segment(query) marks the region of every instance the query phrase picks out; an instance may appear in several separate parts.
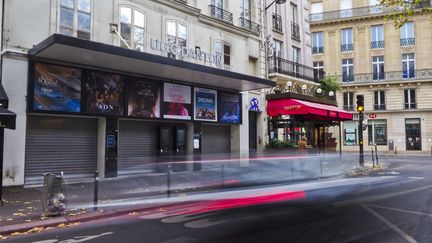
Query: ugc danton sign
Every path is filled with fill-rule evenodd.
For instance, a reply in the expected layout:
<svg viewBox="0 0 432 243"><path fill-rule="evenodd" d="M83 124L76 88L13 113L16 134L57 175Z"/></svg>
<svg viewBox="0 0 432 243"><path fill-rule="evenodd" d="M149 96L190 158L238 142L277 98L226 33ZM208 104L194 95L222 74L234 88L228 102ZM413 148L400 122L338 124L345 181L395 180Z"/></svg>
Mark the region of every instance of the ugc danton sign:
<svg viewBox="0 0 432 243"><path fill-rule="evenodd" d="M177 45L174 40L169 39L165 42L153 39L150 39L150 46L152 50L160 51L168 54L170 53L177 56L188 58L201 61L205 64L209 63L214 65L218 67L222 67L222 56L217 54L210 54L212 53L202 51L198 49L189 48L182 46Z"/></svg>

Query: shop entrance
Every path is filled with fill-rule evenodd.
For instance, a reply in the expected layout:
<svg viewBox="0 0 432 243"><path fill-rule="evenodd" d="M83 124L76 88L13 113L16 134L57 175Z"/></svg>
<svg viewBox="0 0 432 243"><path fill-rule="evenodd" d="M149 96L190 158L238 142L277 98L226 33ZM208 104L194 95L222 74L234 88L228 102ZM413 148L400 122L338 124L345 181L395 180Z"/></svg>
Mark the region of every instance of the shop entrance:
<svg viewBox="0 0 432 243"><path fill-rule="evenodd" d="M420 119L406 119L405 121L406 135L406 150L421 150L421 126Z"/></svg>
<svg viewBox="0 0 432 243"><path fill-rule="evenodd" d="M257 150L257 115L258 113L253 111L249 111L249 151L252 152L256 152Z"/></svg>
<svg viewBox="0 0 432 243"><path fill-rule="evenodd" d="M174 126L164 125L159 128L159 153L161 161L179 161L183 160L186 153L186 126ZM183 171L186 169L186 165L183 163L174 163L173 168L174 171Z"/></svg>

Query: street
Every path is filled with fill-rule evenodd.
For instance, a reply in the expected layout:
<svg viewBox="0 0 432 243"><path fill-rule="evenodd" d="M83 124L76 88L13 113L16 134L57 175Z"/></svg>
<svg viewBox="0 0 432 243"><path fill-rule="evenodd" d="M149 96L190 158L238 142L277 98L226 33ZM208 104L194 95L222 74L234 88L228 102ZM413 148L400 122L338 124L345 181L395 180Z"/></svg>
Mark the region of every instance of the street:
<svg viewBox="0 0 432 243"><path fill-rule="evenodd" d="M169 206L151 210L123 215L117 217L86 222L74 227L62 229L55 229L39 233L10 238L9 242L120 242L124 241L131 242L431 242L432 216L431 208L432 170L431 157L399 157L386 159L389 168L369 176L361 177L362 183L346 183L356 178L332 179L338 183L328 185L320 189L306 186L304 198L295 198L282 201L229 207L226 204L216 210L198 210L205 207L202 202ZM314 184L326 184L325 180Z"/></svg>

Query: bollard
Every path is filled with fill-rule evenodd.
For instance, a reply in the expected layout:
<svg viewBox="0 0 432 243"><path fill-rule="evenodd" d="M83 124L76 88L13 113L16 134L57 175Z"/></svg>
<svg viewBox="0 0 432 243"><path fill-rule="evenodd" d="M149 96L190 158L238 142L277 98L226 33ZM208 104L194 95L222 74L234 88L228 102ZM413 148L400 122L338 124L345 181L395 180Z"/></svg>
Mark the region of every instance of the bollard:
<svg viewBox="0 0 432 243"><path fill-rule="evenodd" d="M95 171L94 180L94 210L95 212L98 208L98 182L99 180L98 171Z"/></svg>
<svg viewBox="0 0 432 243"><path fill-rule="evenodd" d="M323 163L321 158L320 160L320 179L322 179L323 175Z"/></svg>
<svg viewBox="0 0 432 243"><path fill-rule="evenodd" d="M373 167L375 167L374 152L373 147L371 147L371 155L372 159Z"/></svg>
<svg viewBox="0 0 432 243"><path fill-rule="evenodd" d="M170 198L171 196L171 165L168 165L167 180L167 197Z"/></svg>
<svg viewBox="0 0 432 243"><path fill-rule="evenodd" d="M397 147L395 145L395 155L397 155Z"/></svg>
<svg viewBox="0 0 432 243"><path fill-rule="evenodd" d="M221 168L221 189L224 189L224 164L222 161Z"/></svg>
<svg viewBox="0 0 432 243"><path fill-rule="evenodd" d="M377 149L377 145L375 145L375 154L376 160L376 164L379 165L378 156Z"/></svg>

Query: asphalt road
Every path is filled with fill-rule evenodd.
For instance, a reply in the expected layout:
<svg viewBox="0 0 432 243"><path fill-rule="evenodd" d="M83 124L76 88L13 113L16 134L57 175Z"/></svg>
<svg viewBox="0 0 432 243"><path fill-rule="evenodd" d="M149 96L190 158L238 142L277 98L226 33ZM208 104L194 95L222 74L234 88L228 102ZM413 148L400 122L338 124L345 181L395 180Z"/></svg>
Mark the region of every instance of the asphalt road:
<svg viewBox="0 0 432 243"><path fill-rule="evenodd" d="M187 242L393 242L432 242L432 157L404 157L388 158L389 169L367 176L378 180L348 185L341 183L335 186L305 191L306 198L279 202L264 203L247 206L190 213L202 206L198 203L187 205L178 205L135 214L121 215L115 218L92 221L73 227L62 229L55 229L40 233L10 238L10 242L70 243L75 242L164 242L168 243Z"/></svg>

